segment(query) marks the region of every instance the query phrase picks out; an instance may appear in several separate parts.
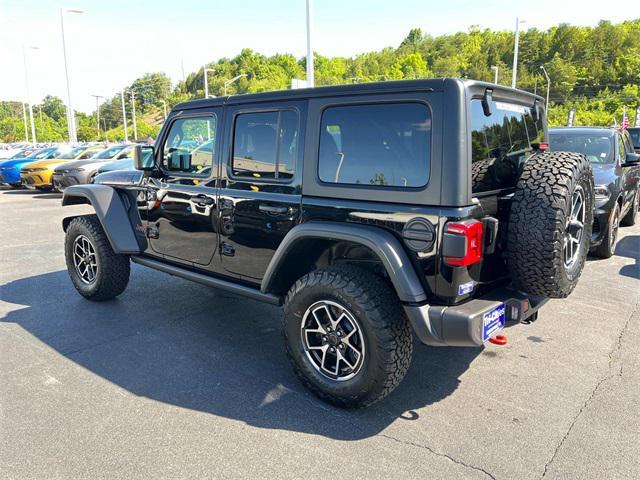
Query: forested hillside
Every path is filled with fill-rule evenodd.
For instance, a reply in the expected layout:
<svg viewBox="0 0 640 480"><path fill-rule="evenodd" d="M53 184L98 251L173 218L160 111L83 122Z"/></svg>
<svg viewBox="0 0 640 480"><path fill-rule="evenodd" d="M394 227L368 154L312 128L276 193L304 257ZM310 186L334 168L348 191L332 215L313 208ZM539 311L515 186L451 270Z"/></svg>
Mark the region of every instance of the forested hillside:
<svg viewBox="0 0 640 480"><path fill-rule="evenodd" d="M610 125L615 117L619 123L625 105L631 116L640 100L640 18L618 24L602 21L595 27L579 27L563 24L545 31L530 29L521 33L518 75L518 88L546 95L546 81L540 67L544 65L551 79L549 122L554 125L565 124L569 109L576 108L576 124ZM492 64L499 68L499 83L510 85L514 38L513 32L487 30L474 25L468 32L434 37L414 28L398 47L360 54L352 58L315 56L316 86L348 83L451 76L493 81ZM228 87L228 94L255 92L289 88L292 78L305 78L305 59L298 59L289 54L280 54L269 57L245 48L237 57L208 64L209 94L223 95L224 81L241 74L247 75ZM156 135L163 120L163 99L169 108L178 101L204 97L203 71L203 67L174 86L164 73L149 73L136 80L124 90L134 90L137 115L138 139ZM123 139L121 100L119 91L100 106L100 135L97 128L95 115L77 114L79 140ZM47 96L41 105L33 105L38 139L44 141L64 140L66 136L66 117L63 103L59 98ZM0 102L0 141L8 142L25 139L21 102ZM131 139L131 96L127 93L125 99Z"/></svg>

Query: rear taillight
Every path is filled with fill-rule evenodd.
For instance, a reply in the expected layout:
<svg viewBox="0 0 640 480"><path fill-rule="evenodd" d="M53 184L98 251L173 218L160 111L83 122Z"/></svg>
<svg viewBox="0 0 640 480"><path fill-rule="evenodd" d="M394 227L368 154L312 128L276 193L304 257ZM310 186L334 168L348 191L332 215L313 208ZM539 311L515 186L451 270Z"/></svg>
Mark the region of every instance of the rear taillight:
<svg viewBox="0 0 640 480"><path fill-rule="evenodd" d="M461 222L451 222L446 225L445 229L445 233L458 237L462 237L462 243L464 247L455 252L457 256L445 255L444 259L445 263L451 266L468 266L478 262L482 259L482 242L484 230L482 222L475 220Z"/></svg>

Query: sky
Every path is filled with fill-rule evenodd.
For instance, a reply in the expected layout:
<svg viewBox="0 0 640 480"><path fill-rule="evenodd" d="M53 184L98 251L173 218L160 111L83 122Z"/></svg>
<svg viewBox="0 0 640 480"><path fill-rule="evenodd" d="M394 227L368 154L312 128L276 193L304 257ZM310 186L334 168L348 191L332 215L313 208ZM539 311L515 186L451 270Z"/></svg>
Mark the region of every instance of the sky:
<svg viewBox="0 0 640 480"><path fill-rule="evenodd" d="M64 24L72 101L75 110L90 112L96 108L92 94L110 97L144 73L158 71L166 73L174 83L182 79L182 64L187 75L205 63L236 55L245 47L263 54L291 53L298 57L306 55L306 1L301 0L0 0L0 100L23 100L26 96L23 45L25 46L30 95L32 103L39 103L47 93L67 99L61 33L60 9L81 9L85 13L64 13ZM601 18L617 22L633 18L633 12L620 6L609 8L600 0L538 0L534 1L502 0L467 1L459 0L313 0L313 45L315 51L325 56L349 56L390 46L398 46L412 28L419 27L426 33L435 35L465 31L472 25L499 30L513 30L516 17L526 20L521 28L546 29L561 22L577 25L595 25Z"/></svg>

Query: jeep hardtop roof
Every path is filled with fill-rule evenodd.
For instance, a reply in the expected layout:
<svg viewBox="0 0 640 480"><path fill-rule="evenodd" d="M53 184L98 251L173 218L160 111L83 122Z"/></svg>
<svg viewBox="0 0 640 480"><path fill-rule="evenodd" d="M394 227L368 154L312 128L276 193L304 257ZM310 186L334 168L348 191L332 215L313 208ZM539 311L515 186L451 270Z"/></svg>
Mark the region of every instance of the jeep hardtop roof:
<svg viewBox="0 0 640 480"><path fill-rule="evenodd" d="M235 104L251 103L284 100L292 100L325 97L329 96L394 93L422 91L445 91L466 90L473 95L482 95L487 88L493 90L493 95L503 101L511 101L532 106L537 101L544 105L544 99L538 95L504 86L474 80L454 78L431 78L425 79L362 83L299 89L280 90L274 91L195 100L179 103L174 106L172 111L184 110Z"/></svg>

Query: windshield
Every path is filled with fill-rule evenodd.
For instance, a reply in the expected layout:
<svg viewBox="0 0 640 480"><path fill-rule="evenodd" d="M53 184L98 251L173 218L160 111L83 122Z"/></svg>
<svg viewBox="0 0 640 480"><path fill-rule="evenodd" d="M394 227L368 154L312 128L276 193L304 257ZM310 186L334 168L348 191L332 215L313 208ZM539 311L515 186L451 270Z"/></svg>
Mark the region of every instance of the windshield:
<svg viewBox="0 0 640 480"><path fill-rule="evenodd" d="M640 148L640 128L629 128L628 131L631 137L632 142L634 147L636 148Z"/></svg>
<svg viewBox="0 0 640 480"><path fill-rule="evenodd" d="M116 155L126 147L121 146L117 146L115 147L111 147L101 152L93 158L96 159L108 159L112 158Z"/></svg>
<svg viewBox="0 0 640 480"><path fill-rule="evenodd" d="M584 154L591 163L598 164L609 164L614 162L614 142L613 138L610 134L596 133L581 133L550 131L550 149L553 151L567 151L580 153Z"/></svg>
<svg viewBox="0 0 640 480"><path fill-rule="evenodd" d="M545 134L545 126L543 120L543 112L537 108L502 102L490 102L491 112L489 116L485 115L481 99L473 99L471 103L471 118L472 168L472 193L478 193L515 187L520 172L523 164L533 151L532 145L544 142Z"/></svg>
<svg viewBox="0 0 640 480"><path fill-rule="evenodd" d="M54 149L44 149L36 151L27 157L27 158L34 159L43 159L47 158L52 151L54 151Z"/></svg>
<svg viewBox="0 0 640 480"><path fill-rule="evenodd" d="M23 150L22 150L17 153L9 158L10 159L14 159L23 158L28 156L32 154L35 150L33 149L25 149Z"/></svg>
<svg viewBox="0 0 640 480"><path fill-rule="evenodd" d="M61 154L56 158L60 159L73 159L81 153L87 148L85 147L77 147L69 151L67 151Z"/></svg>

